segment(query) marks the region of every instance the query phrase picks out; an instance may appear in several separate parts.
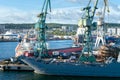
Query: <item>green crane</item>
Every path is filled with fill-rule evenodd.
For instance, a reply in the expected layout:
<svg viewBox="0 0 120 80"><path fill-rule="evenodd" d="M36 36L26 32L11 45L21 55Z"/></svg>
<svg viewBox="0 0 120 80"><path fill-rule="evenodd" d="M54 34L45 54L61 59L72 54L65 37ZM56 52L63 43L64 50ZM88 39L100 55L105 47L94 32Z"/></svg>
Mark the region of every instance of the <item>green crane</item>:
<svg viewBox="0 0 120 80"><path fill-rule="evenodd" d="M80 26L81 24L84 28L85 27L86 30L84 36L84 40L85 44L82 51L82 55L80 57L80 61L87 61L91 62L95 61L95 57L93 55L93 44L92 31L91 33L92 29L90 28L95 27L97 27L97 23L95 22L93 22L94 16L97 8L98 2L100 0L96 0L93 8L92 13L91 12L91 7L90 6L91 0L90 0L87 6L87 8L86 6L83 10L85 11L85 15L83 17L80 21ZM106 8L106 7L108 4L107 0L104 0L105 8L104 7L104 12L105 12ZM87 55L87 59L86 56L84 56L84 53L85 53L89 54ZM109 9L108 7L108 11L109 13ZM104 18L105 13L103 15Z"/></svg>
<svg viewBox="0 0 120 80"><path fill-rule="evenodd" d="M47 56L47 52L46 39L46 28L47 30L46 22L46 18L48 10L49 8L51 12L51 1L49 0L45 0L43 4L42 10L40 14L38 15L39 19L38 21L35 25L35 29L37 33L37 42L38 40L37 45L37 49L39 53L39 58Z"/></svg>
<svg viewBox="0 0 120 80"><path fill-rule="evenodd" d="M91 30L92 32L92 27L96 27L97 24L95 23L93 23L94 16L97 8L98 2L98 0L96 0L96 1L93 8L92 12L91 14L91 10L90 3L91 5L91 0L90 0L87 6L88 7L86 7L82 9L86 12L85 13L81 20L80 19L80 24L85 28L84 39L85 44L84 45L82 52L83 53L80 57L80 61L86 61L84 57L83 59L84 56L85 58L84 53L91 54L92 54L93 48L92 50L93 45L92 34ZM93 60L91 61L95 60L93 55L91 60Z"/></svg>
<svg viewBox="0 0 120 80"><path fill-rule="evenodd" d="M84 28L85 27L86 28L86 31L85 31L85 38L84 38L85 45L83 49L83 52L88 52L88 53L92 53L92 35L91 32L92 30L91 29L94 26L93 19L94 19L95 12L97 8L98 0L96 0L95 4L93 9L92 14L90 13L91 12L91 7L90 7L91 0L89 1L88 6L82 10L85 10L85 16L81 19L81 22L82 22ZM90 14L91 14L91 15Z"/></svg>

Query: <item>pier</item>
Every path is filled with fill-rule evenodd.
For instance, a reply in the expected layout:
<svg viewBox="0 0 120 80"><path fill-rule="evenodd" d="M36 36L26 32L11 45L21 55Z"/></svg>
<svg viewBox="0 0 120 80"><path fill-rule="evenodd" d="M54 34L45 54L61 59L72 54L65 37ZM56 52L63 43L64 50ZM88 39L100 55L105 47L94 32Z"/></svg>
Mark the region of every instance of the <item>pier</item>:
<svg viewBox="0 0 120 80"><path fill-rule="evenodd" d="M22 64L18 63L14 63L7 61L0 61L0 70L3 71L34 71L32 68L27 65L23 63Z"/></svg>

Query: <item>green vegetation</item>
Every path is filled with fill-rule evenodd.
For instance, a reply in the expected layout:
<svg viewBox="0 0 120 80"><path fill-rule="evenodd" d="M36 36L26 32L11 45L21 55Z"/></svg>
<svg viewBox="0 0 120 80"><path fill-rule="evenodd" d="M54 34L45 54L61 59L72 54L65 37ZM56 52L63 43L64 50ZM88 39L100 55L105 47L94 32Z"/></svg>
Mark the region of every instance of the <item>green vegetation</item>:
<svg viewBox="0 0 120 80"><path fill-rule="evenodd" d="M22 24L16 24L10 23L12 24L0 24L1 26L5 26L6 29L29 29L34 28L35 23L28 23L24 24L26 23ZM73 26L75 28L79 27L76 25L78 24L66 24L52 23L47 23L48 29L55 28L60 28L62 26ZM120 26L120 24L110 23L105 23L105 26L110 27L117 26L115 27Z"/></svg>
<svg viewBox="0 0 120 80"><path fill-rule="evenodd" d="M30 23L26 24L28 23L24 24L26 23L22 24L14 24L10 23L12 24L0 24L0 25L5 26L6 29L29 29L34 28L35 23ZM73 24L63 24L53 23L49 23L47 24L48 28L48 29L53 28L60 28L62 26L72 26L77 27L77 25Z"/></svg>
<svg viewBox="0 0 120 80"><path fill-rule="evenodd" d="M67 35L72 35L76 34L76 29L77 31L78 26L74 24L65 24L51 23L47 23L48 31L47 29L47 34L58 35L62 35L60 36ZM0 24L0 25L6 27L4 28L8 30L11 29L22 30L26 29L30 29L35 27L35 23L32 23L28 24L30 23L26 24L14 24L10 23L12 24ZM69 31L68 28L69 27L71 27L72 25L73 29L74 30ZM67 27L65 31L64 29L63 31L62 26L66 26Z"/></svg>
<svg viewBox="0 0 120 80"><path fill-rule="evenodd" d="M56 35L60 35L61 36L66 35L70 36L71 35L75 35L76 33L76 31L68 32L59 30L55 30L51 32L51 34Z"/></svg>

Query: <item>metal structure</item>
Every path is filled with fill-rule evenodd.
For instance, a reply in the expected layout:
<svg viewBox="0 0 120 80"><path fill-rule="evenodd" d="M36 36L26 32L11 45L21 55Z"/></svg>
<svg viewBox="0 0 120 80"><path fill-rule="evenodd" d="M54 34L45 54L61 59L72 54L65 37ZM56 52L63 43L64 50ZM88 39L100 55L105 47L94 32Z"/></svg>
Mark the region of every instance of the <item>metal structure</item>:
<svg viewBox="0 0 120 80"><path fill-rule="evenodd" d="M101 60L96 62L94 64L93 59L94 56L91 56L93 57L87 55L87 57L85 58L83 63L79 63L75 62L79 59L74 60L76 61L71 60L73 61L67 59L67 61L66 61L63 59L54 59L54 58L49 61L47 60L36 61L36 59L34 58L26 58L20 59L25 63L29 65L29 66L33 68L35 73L49 75L66 76L82 76L101 77L120 77L120 60L119 47L109 46L109 47L107 46L103 48L105 49L101 49L105 52L100 52L103 54L98 54L101 59ZM85 16L81 21L83 25L86 29L85 36L85 46L83 50L83 52L92 53L92 43L91 32L91 28L93 25L93 20L95 12L97 8L98 0L96 0L95 6L94 7L93 12L94 13L90 14L90 9L89 5L85 8L83 9L86 11L86 15ZM91 59L92 57L92 61ZM98 59L97 57L96 59ZM102 60L102 62L100 61ZM90 1L91 3L91 0Z"/></svg>
<svg viewBox="0 0 120 80"><path fill-rule="evenodd" d="M100 44L100 40L103 46L104 44L105 46L105 38L104 33L105 35L104 30L104 20L106 9L107 7L107 12L109 12L108 1L109 0L104 0L104 6L103 13L99 12L98 14L99 18L97 22L97 26L98 24L97 29L97 35L95 44L95 48L98 48Z"/></svg>
<svg viewBox="0 0 120 80"><path fill-rule="evenodd" d="M42 10L40 14L38 15L39 19L35 26L35 27L37 34L37 38L38 42L37 45L37 49L39 53L39 58L43 57L47 55L47 51L46 40L46 34L45 33L47 28L46 23L46 18L48 10L48 8L49 8L51 12L51 4L50 0L45 0L43 4Z"/></svg>
<svg viewBox="0 0 120 80"><path fill-rule="evenodd" d="M84 40L85 44L82 51L83 53L87 52L89 54L93 53L92 52L92 45L93 47L92 37L91 30L92 32L91 28L94 27L95 27L95 23L93 23L94 16L97 8L98 0L96 0L95 4L94 5L93 11L91 14L91 10L90 3L91 5L91 0L90 0L87 6L87 8L86 6L83 10L85 11L85 15L83 17L80 21L80 25L81 23L84 28L85 26L86 31L85 29Z"/></svg>

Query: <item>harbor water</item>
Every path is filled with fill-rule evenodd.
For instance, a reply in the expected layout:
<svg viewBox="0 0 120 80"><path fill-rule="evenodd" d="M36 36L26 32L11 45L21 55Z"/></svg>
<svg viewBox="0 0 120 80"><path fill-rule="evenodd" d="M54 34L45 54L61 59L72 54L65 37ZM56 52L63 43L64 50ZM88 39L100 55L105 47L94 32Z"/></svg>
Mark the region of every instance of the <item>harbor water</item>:
<svg viewBox="0 0 120 80"><path fill-rule="evenodd" d="M120 80L120 78L109 78L103 77L105 78L101 77L80 77L64 76L49 76L37 74L33 72L17 71L0 71L0 80L114 80L112 79L116 80ZM0 60L9 58L14 56L15 54L15 47L16 47L18 42L0 42ZM56 41L48 41L50 49L51 48L63 48L72 46L73 42L72 40L60 40Z"/></svg>

